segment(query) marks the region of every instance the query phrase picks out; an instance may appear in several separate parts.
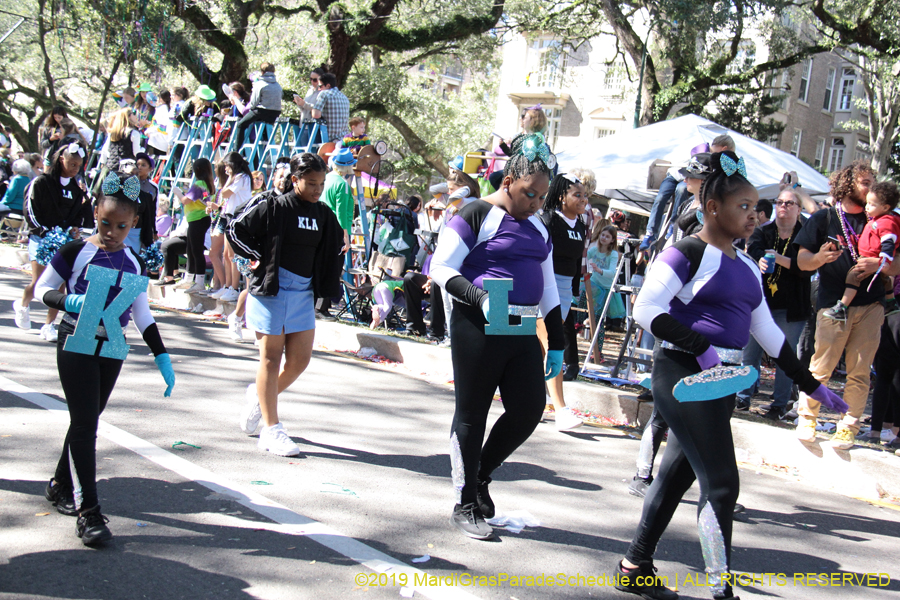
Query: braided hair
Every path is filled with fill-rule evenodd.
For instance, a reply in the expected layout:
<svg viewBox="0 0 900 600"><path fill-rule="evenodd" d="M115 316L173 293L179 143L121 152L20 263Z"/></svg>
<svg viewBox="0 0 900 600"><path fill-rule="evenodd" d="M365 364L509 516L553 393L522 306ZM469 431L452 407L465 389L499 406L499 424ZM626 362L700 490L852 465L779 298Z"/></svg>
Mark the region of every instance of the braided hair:
<svg viewBox="0 0 900 600"><path fill-rule="evenodd" d="M579 179L573 175L560 173L555 176L552 180L543 206L543 211L547 213L562 209L562 201L571 186L577 184L581 183Z"/></svg>
<svg viewBox="0 0 900 600"><path fill-rule="evenodd" d="M328 168L324 160L316 154L308 153L302 153L292 157L290 163L290 171L292 176L298 179L302 178L305 174L315 172L327 172Z"/></svg>
<svg viewBox="0 0 900 600"><path fill-rule="evenodd" d="M735 153L730 151L725 151L720 153L713 153L710 158L712 171L707 178L703 180L699 192L700 210L705 213L707 201L711 198L721 200L735 193L742 188L748 186L753 187L747 178L737 171L728 176L721 165L721 157L726 156L737 163L739 159Z"/></svg>

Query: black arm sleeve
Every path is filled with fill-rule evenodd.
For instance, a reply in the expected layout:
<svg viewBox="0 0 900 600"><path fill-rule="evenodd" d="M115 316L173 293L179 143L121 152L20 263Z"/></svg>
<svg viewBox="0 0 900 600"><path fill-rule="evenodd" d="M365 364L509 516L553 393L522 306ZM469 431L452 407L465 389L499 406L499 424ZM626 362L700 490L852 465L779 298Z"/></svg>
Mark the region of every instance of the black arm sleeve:
<svg viewBox="0 0 900 600"><path fill-rule="evenodd" d="M697 356L703 354L711 345L708 339L684 325L666 312L655 317L651 323L651 333L657 338L672 343Z"/></svg>
<svg viewBox="0 0 900 600"><path fill-rule="evenodd" d="M557 305L544 316L544 322L548 336L548 350L565 350L565 344L564 324L562 318L560 307Z"/></svg>
<svg viewBox="0 0 900 600"><path fill-rule="evenodd" d="M820 384L813 376L810 371L801 364L792 347L785 341L775 362L794 383L798 385L799 389L806 394L810 394L816 390Z"/></svg>
<svg viewBox="0 0 900 600"><path fill-rule="evenodd" d="M153 323L144 330L142 336L145 342L150 349L154 356L166 353L167 351L163 342L156 323Z"/></svg>
<svg viewBox="0 0 900 600"><path fill-rule="evenodd" d="M46 292L42 299L43 303L50 308L65 311L65 299L67 295L66 293L54 290Z"/></svg>
<svg viewBox="0 0 900 600"><path fill-rule="evenodd" d="M489 295L485 291L475 286L464 277L460 275L449 278L446 284L445 288L448 293L464 303L480 308L484 300Z"/></svg>
<svg viewBox="0 0 900 600"><path fill-rule="evenodd" d="M763 227L757 227L749 238L747 246L747 254L752 257L755 261L759 261L765 254L767 242Z"/></svg>

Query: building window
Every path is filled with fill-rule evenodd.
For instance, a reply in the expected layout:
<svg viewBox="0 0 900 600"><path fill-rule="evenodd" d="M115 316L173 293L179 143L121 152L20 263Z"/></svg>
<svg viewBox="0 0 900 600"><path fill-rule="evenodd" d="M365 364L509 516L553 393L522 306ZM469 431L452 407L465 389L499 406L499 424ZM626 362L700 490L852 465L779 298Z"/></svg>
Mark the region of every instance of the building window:
<svg viewBox="0 0 900 600"><path fill-rule="evenodd" d="M766 142L766 143L774 148L778 149L779 148L780 140L780 134L773 134Z"/></svg>
<svg viewBox="0 0 900 600"><path fill-rule="evenodd" d="M831 153L828 171L832 172L841 168L843 162L844 148L840 146L838 147L831 147Z"/></svg>
<svg viewBox="0 0 900 600"><path fill-rule="evenodd" d="M567 55L564 51L562 45L559 41L547 39L538 39L533 42L531 48L538 54L537 67L537 74L535 85L540 88L562 88L564 73L567 65Z"/></svg>
<svg viewBox="0 0 900 600"><path fill-rule="evenodd" d="M608 129L596 127L594 130L595 135L595 139L607 137L616 133L615 130Z"/></svg>
<svg viewBox="0 0 900 600"><path fill-rule="evenodd" d="M825 138L819 138L817 142L815 157L813 166L818 169L822 167L822 165L824 158Z"/></svg>
<svg viewBox="0 0 900 600"><path fill-rule="evenodd" d="M625 65L623 61L616 61L606 67L607 68L604 79L604 88L612 92L618 92L622 89L624 81Z"/></svg>
<svg viewBox="0 0 900 600"><path fill-rule="evenodd" d="M799 155L802 136L802 131L796 128L794 131L790 153L791 154L798 157Z"/></svg>
<svg viewBox="0 0 900 600"><path fill-rule="evenodd" d="M547 117L547 127L545 139L551 149L555 148L556 143L559 133L559 128L562 109L556 108L548 108L543 110Z"/></svg>
<svg viewBox="0 0 900 600"><path fill-rule="evenodd" d="M831 112L832 103L834 87L836 75L836 68L829 68L828 75L825 84L825 95L823 105L823 109L829 112Z"/></svg>
<svg viewBox="0 0 900 600"><path fill-rule="evenodd" d="M844 68L842 72L842 76L840 85L838 103L838 110L845 111L851 110L852 104L854 85L855 87L855 71L851 68Z"/></svg>
<svg viewBox="0 0 900 600"><path fill-rule="evenodd" d="M783 70L781 77L781 94L783 97L781 104L781 109L786 112L788 108L789 99L790 95L790 74L788 70Z"/></svg>
<svg viewBox="0 0 900 600"><path fill-rule="evenodd" d="M800 77L799 94L798 99L803 102L808 102L809 86L813 59L809 58L800 65Z"/></svg>

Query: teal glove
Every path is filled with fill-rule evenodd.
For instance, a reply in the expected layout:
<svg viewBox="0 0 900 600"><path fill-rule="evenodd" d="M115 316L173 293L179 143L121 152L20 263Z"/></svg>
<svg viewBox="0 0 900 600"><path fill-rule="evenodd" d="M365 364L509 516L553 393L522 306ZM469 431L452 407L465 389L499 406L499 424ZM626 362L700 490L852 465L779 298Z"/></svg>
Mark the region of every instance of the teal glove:
<svg viewBox="0 0 900 600"><path fill-rule="evenodd" d="M563 350L548 350L547 352L545 372L545 380L550 380L558 376L562 368L564 352Z"/></svg>
<svg viewBox="0 0 900 600"><path fill-rule="evenodd" d="M154 360L159 370L162 375L167 387L164 393L164 397L170 397L174 388L175 380L175 374L172 366L170 357L168 353L164 353L155 357Z"/></svg>
<svg viewBox="0 0 900 600"><path fill-rule="evenodd" d="M489 314L490 313L489 308L489 298L486 297L483 303L482 304L482 310L485 317L485 318L489 324L490 323Z"/></svg>
<svg viewBox="0 0 900 600"><path fill-rule="evenodd" d="M65 297L64 304L65 311L69 313L78 314L81 312L84 302L85 296L81 294L69 294Z"/></svg>

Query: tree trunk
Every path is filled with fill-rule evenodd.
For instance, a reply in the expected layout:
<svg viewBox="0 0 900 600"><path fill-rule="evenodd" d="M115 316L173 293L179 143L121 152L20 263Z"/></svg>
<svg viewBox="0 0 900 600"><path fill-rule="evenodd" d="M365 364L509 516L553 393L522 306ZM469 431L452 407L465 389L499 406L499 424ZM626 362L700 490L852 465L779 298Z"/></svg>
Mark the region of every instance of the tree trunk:
<svg viewBox="0 0 900 600"><path fill-rule="evenodd" d="M900 117L900 99L896 98L889 107L885 107L885 113L879 125L878 131L870 130L872 157L871 165L878 175L884 175L887 170L889 157L893 147L896 142L897 134L898 117Z"/></svg>
<svg viewBox="0 0 900 600"><path fill-rule="evenodd" d="M447 159L436 149L430 146L426 141L419 137L405 121L397 115L392 113L383 105L379 103L367 103L356 106L355 110L359 112L366 112L388 123L398 131L404 139L412 152L418 155L431 167L445 177L449 176L449 167Z"/></svg>

